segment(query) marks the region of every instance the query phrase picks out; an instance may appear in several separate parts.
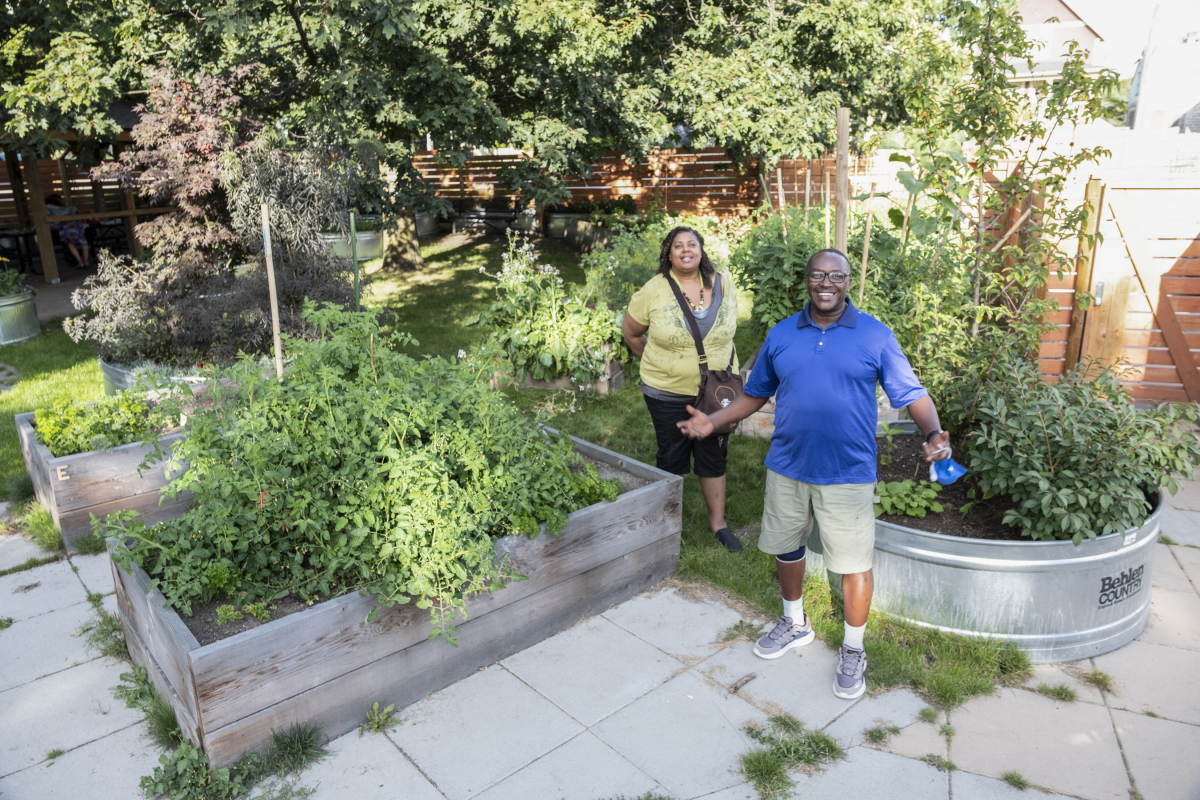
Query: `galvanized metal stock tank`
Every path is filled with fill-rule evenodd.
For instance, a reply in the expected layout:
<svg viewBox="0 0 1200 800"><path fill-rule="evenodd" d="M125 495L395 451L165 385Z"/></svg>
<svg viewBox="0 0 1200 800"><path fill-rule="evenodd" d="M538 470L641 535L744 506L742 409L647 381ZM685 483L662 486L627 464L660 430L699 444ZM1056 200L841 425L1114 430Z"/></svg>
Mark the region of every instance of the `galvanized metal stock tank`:
<svg viewBox="0 0 1200 800"><path fill-rule="evenodd" d="M922 531L877 520L874 562L875 592L873 606L900 620L971 637L995 637L1015 643L1036 663L1078 660L1110 652L1133 640L1145 627L1149 619L1154 551L1164 504L1160 494L1157 505L1142 526L1084 541L1077 547L1069 541L1043 542L969 539ZM840 591L840 576L830 573L831 586ZM819 558L809 560L812 568L825 569Z"/></svg>
<svg viewBox="0 0 1200 800"><path fill-rule="evenodd" d="M107 396L114 396L120 391L132 389L136 385L137 375L133 371L114 364L111 364L99 357L99 365L101 369L104 391ZM195 387L203 384L206 379L192 376L180 376L170 378L173 382L188 383Z"/></svg>
<svg viewBox="0 0 1200 800"><path fill-rule="evenodd" d="M33 290L28 290L20 293L0 298L0 345L5 345L26 340L37 336L40 331L40 326L37 318Z"/></svg>

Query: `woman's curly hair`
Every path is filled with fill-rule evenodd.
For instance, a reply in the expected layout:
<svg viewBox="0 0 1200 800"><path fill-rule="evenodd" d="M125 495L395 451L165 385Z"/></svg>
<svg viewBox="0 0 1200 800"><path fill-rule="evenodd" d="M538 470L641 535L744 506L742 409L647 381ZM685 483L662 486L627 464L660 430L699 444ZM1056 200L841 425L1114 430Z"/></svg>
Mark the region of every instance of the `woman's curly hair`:
<svg viewBox="0 0 1200 800"><path fill-rule="evenodd" d="M664 239L660 250L658 274L666 277L670 273L671 267L670 255L674 240L680 233L690 233L694 235L699 243L701 250L701 255L699 268L704 287L712 287L716 271L704 248L704 240L700 233L690 227L678 226L669 231Z"/></svg>

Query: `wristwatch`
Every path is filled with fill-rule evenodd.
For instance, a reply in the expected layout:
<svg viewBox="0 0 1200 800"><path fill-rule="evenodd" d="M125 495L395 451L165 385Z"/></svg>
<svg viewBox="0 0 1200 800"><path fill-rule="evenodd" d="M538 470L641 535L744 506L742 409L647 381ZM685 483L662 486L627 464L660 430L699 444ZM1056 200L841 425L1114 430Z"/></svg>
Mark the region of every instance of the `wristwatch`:
<svg viewBox="0 0 1200 800"><path fill-rule="evenodd" d="M940 427L928 433L925 438L925 443L929 443L934 437L944 432Z"/></svg>

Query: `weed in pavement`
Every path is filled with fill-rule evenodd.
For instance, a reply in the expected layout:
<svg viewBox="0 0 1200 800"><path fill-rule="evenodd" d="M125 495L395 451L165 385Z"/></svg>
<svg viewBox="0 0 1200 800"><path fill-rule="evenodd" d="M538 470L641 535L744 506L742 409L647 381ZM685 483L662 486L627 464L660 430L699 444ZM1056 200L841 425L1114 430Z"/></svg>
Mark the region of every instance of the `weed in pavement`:
<svg viewBox="0 0 1200 800"><path fill-rule="evenodd" d="M910 687L943 708L952 708L974 696L990 693L996 685L1019 685L1031 671L1027 656L1011 644L994 640L976 640L902 623L873 611L866 630L866 647L871 661L866 676L870 690ZM679 578L703 580L736 595L773 618L782 612L774 558L750 546L735 555L725 550L709 531L705 504L695 475L687 475L684 480L683 523ZM604 397L585 395L574 399L576 411L557 414L549 419L551 427L653 465L657 448L652 424L636 380L619 391ZM770 446L769 440L732 435L728 444L726 519L732 530L761 519L766 475L764 461ZM832 647L840 646L844 632L842 601L832 592L823 574L808 574L804 587L805 608L817 637ZM521 408L533 408L551 393L534 390L508 390L508 394Z"/></svg>
<svg viewBox="0 0 1200 800"><path fill-rule="evenodd" d="M9 617L0 617L0 630L4 630L12 626L13 622L13 619Z"/></svg>
<svg viewBox="0 0 1200 800"><path fill-rule="evenodd" d="M932 766L940 771L949 772L957 770L957 766L952 762L942 756L934 754L926 754L921 760Z"/></svg>
<svg viewBox="0 0 1200 800"><path fill-rule="evenodd" d="M17 505L28 501L34 498L35 494L35 488L31 477L26 471L22 471L18 474L15 474L10 477L7 483L7 495L10 501Z"/></svg>
<svg viewBox="0 0 1200 800"><path fill-rule="evenodd" d="M100 536L93 532L80 537L75 540L75 548L78 554L83 555L96 555L105 552L107 548L106 541Z"/></svg>
<svg viewBox="0 0 1200 800"><path fill-rule="evenodd" d="M1104 692L1113 693L1113 679L1109 674L1095 667L1094 669L1083 672L1082 676L1085 680Z"/></svg>
<svg viewBox="0 0 1200 800"><path fill-rule="evenodd" d="M1041 694L1064 702L1074 702L1078 700L1078 695L1072 688L1065 684L1055 684L1053 685L1042 683L1036 687L1036 691Z"/></svg>
<svg viewBox="0 0 1200 800"><path fill-rule="evenodd" d="M603 800L673 800L670 797L653 792L649 792L634 798L628 798L624 795L620 795Z"/></svg>
<svg viewBox="0 0 1200 800"><path fill-rule="evenodd" d="M50 513L35 501L28 501L17 515L17 521L34 543L43 550L49 552L57 552L63 549L62 539Z"/></svg>
<svg viewBox="0 0 1200 800"><path fill-rule="evenodd" d="M1162 544L1176 546L1179 544L1170 537L1164 533L1160 532L1159 537L1159 542Z"/></svg>
<svg viewBox="0 0 1200 800"><path fill-rule="evenodd" d="M919 721L934 725L938 720L938 713L936 709L927 706L920 711L918 715Z"/></svg>
<svg viewBox="0 0 1200 800"><path fill-rule="evenodd" d="M762 626L745 620L741 620L726 631L722 641L726 642L730 642L738 640L755 641L763 635Z"/></svg>
<svg viewBox="0 0 1200 800"><path fill-rule="evenodd" d="M1150 710L1145 710L1145 715L1153 718L1157 718L1160 716L1155 712Z"/></svg>
<svg viewBox="0 0 1200 800"><path fill-rule="evenodd" d="M99 603L103 601L103 596L101 593L93 592L87 592L86 598L88 603L94 606Z"/></svg>
<svg viewBox="0 0 1200 800"><path fill-rule="evenodd" d="M143 667L135 666L133 672L120 674L121 684L114 688L113 692L115 697L124 701L127 708L136 709L143 713L151 741L158 747L166 751L171 751L185 740L172 707L159 693L154 685L149 681L147 673Z"/></svg>
<svg viewBox="0 0 1200 800"><path fill-rule="evenodd" d="M329 753L328 748L322 743L323 734L319 725L311 723L306 725L296 724L282 732L272 730L270 737L271 743L267 753L263 760L262 769L264 774L287 776L300 771L310 764L325 758Z"/></svg>
<svg viewBox="0 0 1200 800"><path fill-rule="evenodd" d="M54 748L47 752L45 758L47 761L56 759L57 758L64 754L63 750L58 748Z"/></svg>
<svg viewBox="0 0 1200 800"><path fill-rule="evenodd" d="M380 703L376 701L367 713L366 722L358 730L360 739L365 732L380 733L395 725L402 724L396 717L393 703L380 710Z"/></svg>
<svg viewBox="0 0 1200 800"><path fill-rule="evenodd" d="M89 593L89 598L96 618L82 629L89 634L84 644L99 655L129 661L129 655L121 622L118 615L103 608L102 597Z"/></svg>
<svg viewBox="0 0 1200 800"><path fill-rule="evenodd" d="M809 731L795 718L785 714L771 717L766 728L748 724L745 730L750 737L763 746L743 755L741 759L743 773L754 785L763 800L785 796L794 785L788 771L799 768L813 769L845 757L845 751L834 738L820 731Z"/></svg>
<svg viewBox="0 0 1200 800"><path fill-rule="evenodd" d="M952 739L956 732L954 728L948 723L941 725L939 734L948 740Z"/></svg>
<svg viewBox="0 0 1200 800"><path fill-rule="evenodd" d="M1024 791L1030 787L1029 781L1022 776L1018 771L1009 771L1001 774L1001 779L1014 788Z"/></svg>
<svg viewBox="0 0 1200 800"><path fill-rule="evenodd" d="M897 735L902 731L899 727L892 725L882 725L864 730L863 735L866 742L873 745L882 746L886 744L892 736Z"/></svg>
<svg viewBox="0 0 1200 800"><path fill-rule="evenodd" d="M59 555L50 555L41 557L32 557L17 565L0 571L0 577L2 577L31 569L61 560Z"/></svg>

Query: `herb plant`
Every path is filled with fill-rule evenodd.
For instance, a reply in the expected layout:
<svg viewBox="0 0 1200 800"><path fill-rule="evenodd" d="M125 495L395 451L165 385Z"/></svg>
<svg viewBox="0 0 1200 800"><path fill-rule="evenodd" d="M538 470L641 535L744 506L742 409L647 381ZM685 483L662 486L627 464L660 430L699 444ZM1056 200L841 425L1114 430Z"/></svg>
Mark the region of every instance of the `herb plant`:
<svg viewBox="0 0 1200 800"><path fill-rule="evenodd" d="M154 410L145 400L132 393L123 392L115 396L88 403L73 401L66 404L35 411L35 432L39 442L46 445L53 456L58 457L97 450L107 451L115 447L150 438L154 428L164 424L163 414Z"/></svg>
<svg viewBox="0 0 1200 800"><path fill-rule="evenodd" d="M175 445L172 467L189 466L166 490L195 492L195 507L180 518L148 528L126 511L108 517L118 539L129 543L112 555L125 570L137 562L148 572L170 604L189 614L194 603L237 596L246 604L295 594L305 601L362 589L387 607L410 602L433 611L434 635L453 641L453 616L465 613L469 594L500 589L517 574L494 552L493 539L513 534L536 536L541 522L552 535L562 530L571 511L616 496L619 484L582 468L569 439L547 434L486 384L494 368L493 352L466 361L414 360L393 348L410 340L404 335L383 339L374 316L310 307L305 315L320 333L316 341L287 340L294 366L280 382L248 360L231 370L232 385L212 388L213 407L190 416L190 435Z"/></svg>
<svg viewBox="0 0 1200 800"><path fill-rule="evenodd" d="M1162 487L1177 492L1179 479L1193 474L1200 462L1200 441L1193 431L1200 414L1192 405L1165 405L1147 412L1136 408L1117 376L1082 363L1054 385L1042 381L1037 363L1017 363L1012 374L995 377L984 386L978 408L979 427L967 440L968 463L986 497L1009 494L1017 505L1005 513L1004 522L1019 528L1025 536L1037 540L1069 539L1078 544L1084 540L1142 525L1151 509L1150 500Z"/></svg>
<svg viewBox="0 0 1200 800"><path fill-rule="evenodd" d="M896 514L924 518L929 511L940 513L944 510L942 505L936 501L938 490L938 485L928 481L903 480L890 482L880 481L877 486L879 502L875 504L875 517L885 514Z"/></svg>
<svg viewBox="0 0 1200 800"><path fill-rule="evenodd" d="M17 295L30 290L30 287L25 284L25 274L11 269L0 269L0 298ZM7 260L0 258L0 264Z"/></svg>

